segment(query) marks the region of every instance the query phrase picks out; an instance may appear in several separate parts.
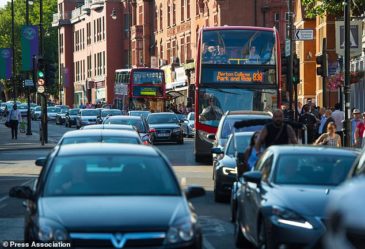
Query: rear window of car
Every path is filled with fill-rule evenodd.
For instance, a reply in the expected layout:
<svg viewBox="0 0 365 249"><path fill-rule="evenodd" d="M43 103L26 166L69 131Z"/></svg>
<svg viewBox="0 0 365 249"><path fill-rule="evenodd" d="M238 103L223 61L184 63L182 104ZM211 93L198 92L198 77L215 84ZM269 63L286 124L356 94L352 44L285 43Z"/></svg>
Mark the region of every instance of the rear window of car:
<svg viewBox="0 0 365 249"><path fill-rule="evenodd" d="M88 137L73 137L65 138L63 139L61 144L64 145L71 144L90 143L98 142L111 143L133 144L141 144L140 140L136 137L132 137L112 136L101 136L103 137L97 136L90 136Z"/></svg>
<svg viewBox="0 0 365 249"><path fill-rule="evenodd" d="M130 196L176 196L181 195L177 181L172 171L163 159L157 156L114 155L102 154L98 155L72 156L57 156L51 166L50 171L47 177L44 192L44 196L103 196L107 195Z"/></svg>
<svg viewBox="0 0 365 249"><path fill-rule="evenodd" d="M245 117L235 116L227 116L224 121L222 128L221 134L221 138L228 138L230 134L232 134L234 127L235 122L241 121L244 120L249 120L250 118L249 116ZM242 128L236 129L235 130L236 132L253 131L259 131L265 126L263 125L255 125L251 126L247 126ZM263 120L267 119L268 121L271 120L271 117L267 117L264 116L260 117L255 117L251 119L263 119Z"/></svg>
<svg viewBox="0 0 365 249"><path fill-rule="evenodd" d="M129 125L133 126L137 128L138 132L147 132L146 128L143 123L142 119L137 119L119 118L110 118L106 120L105 119L104 124L114 124L125 125Z"/></svg>
<svg viewBox="0 0 365 249"><path fill-rule="evenodd" d="M178 119L177 115L173 114L163 114L159 115L149 115L147 121L150 124L155 124L172 123L178 123Z"/></svg>

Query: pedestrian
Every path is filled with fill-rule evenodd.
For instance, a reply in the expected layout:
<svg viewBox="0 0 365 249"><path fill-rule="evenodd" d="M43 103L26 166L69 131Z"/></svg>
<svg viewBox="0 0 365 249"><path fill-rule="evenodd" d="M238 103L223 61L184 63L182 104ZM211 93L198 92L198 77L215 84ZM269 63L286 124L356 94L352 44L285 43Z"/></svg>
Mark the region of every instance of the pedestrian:
<svg viewBox="0 0 365 249"><path fill-rule="evenodd" d="M343 132L342 133L343 126L343 122L345 118L345 113L342 111L340 109L341 106L340 103L336 103L335 106L335 110L332 114L332 118L334 119L335 124L337 128L336 132L341 138L342 140Z"/></svg>
<svg viewBox="0 0 365 249"><path fill-rule="evenodd" d="M327 127L327 132L322 134L315 142L314 145L324 145L334 147L342 147L341 138L336 132L336 125L334 122L330 122Z"/></svg>
<svg viewBox="0 0 365 249"><path fill-rule="evenodd" d="M21 123L22 118L21 116L21 112L17 109L17 105L15 104L14 103L13 108L9 113L7 120L10 124L11 129L12 139L17 139L18 127L20 121Z"/></svg>
<svg viewBox="0 0 365 249"><path fill-rule="evenodd" d="M359 109L353 109L352 115L353 113L353 118L351 120L351 145L354 146L355 146L355 133L357 125L361 122L363 122L362 118L361 117L361 113Z"/></svg>
<svg viewBox="0 0 365 249"><path fill-rule="evenodd" d="M321 118L321 122L318 131L321 136L322 134L327 132L327 127L330 122L334 122L334 119L330 116L332 115L332 111L329 109L328 108L325 112L324 118L322 120Z"/></svg>
<svg viewBox="0 0 365 249"><path fill-rule="evenodd" d="M255 148L255 144L259 136L260 132L258 131L257 131L252 135L249 146L246 149L243 155L243 164L238 167L237 170L238 176L242 176L242 174L253 169L258 159L257 152L256 154Z"/></svg>
<svg viewBox="0 0 365 249"><path fill-rule="evenodd" d="M284 123L284 113L280 110L274 110L273 115L272 122L265 125L261 131L259 136L255 144L256 155L260 154L260 152L263 146L267 148L272 145L291 144L297 144L297 141L295 133L293 129L290 125Z"/></svg>
<svg viewBox="0 0 365 249"><path fill-rule="evenodd" d="M355 130L354 135L354 147L359 148L365 147L364 146L365 142L363 138L364 137L365 123L365 112L361 115L363 115L363 120L358 123Z"/></svg>
<svg viewBox="0 0 365 249"><path fill-rule="evenodd" d="M315 116L313 115L315 114L310 113L310 106L308 105L306 105L302 108L304 109L304 113L300 116L299 121L302 124L306 125L307 129L307 138L308 144L312 144L314 140L315 134L315 128L317 121ZM304 137L304 133L303 131L302 137Z"/></svg>

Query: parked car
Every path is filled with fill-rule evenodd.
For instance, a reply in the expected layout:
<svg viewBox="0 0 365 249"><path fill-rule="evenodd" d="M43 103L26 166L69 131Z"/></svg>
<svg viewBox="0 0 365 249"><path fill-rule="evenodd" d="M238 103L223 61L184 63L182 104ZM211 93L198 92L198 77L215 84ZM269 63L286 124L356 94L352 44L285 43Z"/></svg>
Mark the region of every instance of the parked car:
<svg viewBox="0 0 365 249"><path fill-rule="evenodd" d="M93 143L97 142L110 143L116 143L139 144L143 144L137 132L126 131L124 130L90 129L85 130L77 130L66 132L61 138L58 143L58 145L62 145L84 143Z"/></svg>
<svg viewBox="0 0 365 249"><path fill-rule="evenodd" d="M76 128L79 129L83 126L87 125L96 124L97 122L97 117L101 115L100 114L101 110L95 109L80 109L78 114L76 118Z"/></svg>
<svg viewBox="0 0 365 249"><path fill-rule="evenodd" d="M136 111L128 111L128 115L131 116L141 116L145 118L146 120L148 116L151 112L149 111L140 111L134 110Z"/></svg>
<svg viewBox="0 0 365 249"><path fill-rule="evenodd" d="M112 116L107 118L103 123L105 125L110 125L108 124L116 125L114 124L121 125L131 125L135 127L140 135L142 141L150 141L149 126L144 118L140 116L127 116L119 115L117 116Z"/></svg>
<svg viewBox="0 0 365 249"><path fill-rule="evenodd" d="M38 107L35 107L33 111L31 113L32 120L39 120L41 117L41 106L36 106Z"/></svg>
<svg viewBox="0 0 365 249"><path fill-rule="evenodd" d="M202 232L198 222L198 218L192 206L186 199L204 195L205 191L200 187L189 187L183 192L169 162L161 152L153 147L149 146L126 144L89 143L91 144L58 146L47 158L39 158L35 163L43 167L36 185L33 190L28 186L21 186L13 187L9 192L10 196L28 200L26 204L24 234L24 242L39 241L47 242L58 241L69 241L74 248L87 248L91 246L102 248L120 248L124 245L129 247L158 248L202 248Z"/></svg>
<svg viewBox="0 0 365 249"><path fill-rule="evenodd" d="M56 124L59 125L57 124L61 125L65 123L66 115L69 111L69 109L65 108L61 108L59 113L56 114Z"/></svg>
<svg viewBox="0 0 365 249"><path fill-rule="evenodd" d="M160 113L152 113L148 116L147 121L150 127L151 142L154 144L158 142L175 142L179 144L184 144L183 130L180 126L178 118L175 113L166 112Z"/></svg>
<svg viewBox="0 0 365 249"><path fill-rule="evenodd" d="M195 114L194 112L190 112L187 116L185 121L184 122L186 125L187 130L185 132L187 136L188 137L193 137L195 134L195 123L194 125L195 119Z"/></svg>
<svg viewBox="0 0 365 249"><path fill-rule="evenodd" d="M102 124L103 122L104 121L109 117L117 115L122 115L122 111L118 109L102 109L101 111L101 115L98 117L97 122L98 124Z"/></svg>
<svg viewBox="0 0 365 249"><path fill-rule="evenodd" d="M349 178L351 178L362 175L365 175L365 149L362 149L361 153L360 154L355 161L353 167L351 171L350 170Z"/></svg>
<svg viewBox="0 0 365 249"><path fill-rule="evenodd" d="M27 117L28 113L28 105L26 104L19 104L21 105L17 105L17 107L20 112L22 117ZM10 109L8 110L13 110L11 109Z"/></svg>
<svg viewBox="0 0 365 249"><path fill-rule="evenodd" d="M219 155L218 159L213 162L213 169L214 191L214 201L219 202L229 199L231 193L232 185L237 178L237 152L244 152L249 145L252 136L255 132L238 132L230 135L228 141L225 146L223 150L219 147L212 148L212 152Z"/></svg>
<svg viewBox="0 0 365 249"><path fill-rule="evenodd" d="M67 113L65 115L65 126L68 127L72 127L72 125L76 125L76 119L79 113L80 108L76 108L72 109L69 109Z"/></svg>
<svg viewBox="0 0 365 249"><path fill-rule="evenodd" d="M57 107L47 107L47 116L48 120L55 120L56 118L57 112L58 114L61 110L61 108Z"/></svg>
<svg viewBox="0 0 365 249"><path fill-rule="evenodd" d="M256 165L254 171L246 172L240 180L240 185L237 195L237 210L235 226L235 242L238 247L247 246L251 244L268 248L278 248L283 246L287 248L317 248L326 229L326 216L325 212L328 199L336 192L335 188L345 180L359 152L354 150L327 147L305 146L270 146L262 155Z"/></svg>
<svg viewBox="0 0 365 249"><path fill-rule="evenodd" d="M234 124L239 121L250 120L263 120L269 122L272 118L272 114L268 112L252 111L227 111L222 117L219 123L218 128L216 134L211 134L207 136L211 139L214 140L213 147L219 147L223 149L227 141L230 134L232 133L233 129L237 132L242 131L257 131L261 130L264 126L263 124L249 126L239 129L234 128ZM213 156L213 161L216 160L217 155L213 153L212 158Z"/></svg>

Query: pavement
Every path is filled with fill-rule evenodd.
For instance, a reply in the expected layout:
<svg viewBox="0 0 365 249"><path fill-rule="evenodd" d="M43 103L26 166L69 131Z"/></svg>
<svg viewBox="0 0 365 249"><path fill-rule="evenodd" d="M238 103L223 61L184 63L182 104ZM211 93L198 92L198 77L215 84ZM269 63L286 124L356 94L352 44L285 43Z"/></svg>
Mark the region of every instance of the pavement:
<svg viewBox="0 0 365 249"><path fill-rule="evenodd" d="M40 149L49 149L53 148L56 144L52 142L44 145L41 144L40 139L39 133L37 133L33 131L31 135L26 135L26 133L20 133L18 130L18 138L17 140L11 139L11 129L6 127L4 123L5 123L5 120L1 120L3 121L0 121L0 154L2 152L1 151L16 150Z"/></svg>

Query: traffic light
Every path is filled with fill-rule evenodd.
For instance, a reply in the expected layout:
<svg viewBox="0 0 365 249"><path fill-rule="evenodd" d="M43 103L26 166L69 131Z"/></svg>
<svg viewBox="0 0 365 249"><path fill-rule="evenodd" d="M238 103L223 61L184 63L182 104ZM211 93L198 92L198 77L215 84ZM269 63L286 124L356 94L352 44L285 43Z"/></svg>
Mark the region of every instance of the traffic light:
<svg viewBox="0 0 365 249"><path fill-rule="evenodd" d="M46 66L45 61L43 57L37 57L36 60L37 69L36 72L36 80L37 92L42 93L45 91L45 68Z"/></svg>
<svg viewBox="0 0 365 249"><path fill-rule="evenodd" d="M299 57L298 59L297 54L294 54L293 61L293 79L292 77L293 84L299 84L300 80L300 72Z"/></svg>
<svg viewBox="0 0 365 249"><path fill-rule="evenodd" d="M328 76L327 75L327 56L325 52L324 54L323 54L316 56L316 62L319 67L317 67L317 75L324 77Z"/></svg>
<svg viewBox="0 0 365 249"><path fill-rule="evenodd" d="M286 54L282 54L281 59L281 74L283 75L287 75L288 73L288 63L289 61L287 56L284 55Z"/></svg>
<svg viewBox="0 0 365 249"><path fill-rule="evenodd" d="M50 63L48 63L46 64L45 77L46 85L49 86L51 86L55 84L56 72L57 71L55 65Z"/></svg>

